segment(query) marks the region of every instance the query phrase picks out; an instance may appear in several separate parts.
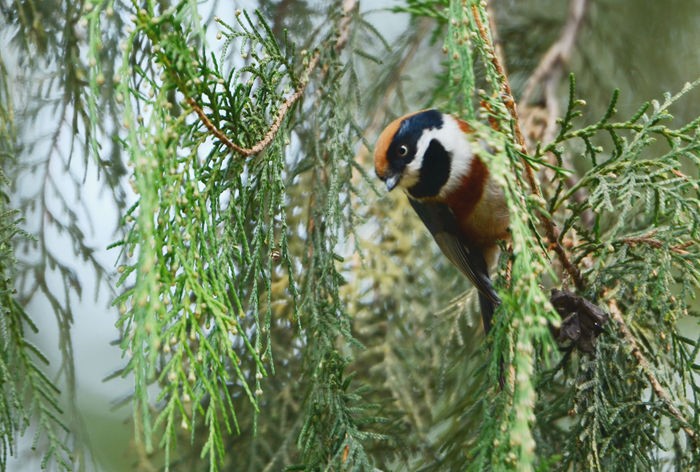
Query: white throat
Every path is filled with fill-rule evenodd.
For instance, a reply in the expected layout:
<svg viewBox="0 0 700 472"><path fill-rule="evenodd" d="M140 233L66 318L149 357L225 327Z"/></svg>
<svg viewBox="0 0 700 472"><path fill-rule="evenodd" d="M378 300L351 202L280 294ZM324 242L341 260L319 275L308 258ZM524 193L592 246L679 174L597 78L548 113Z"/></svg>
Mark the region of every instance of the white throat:
<svg viewBox="0 0 700 472"><path fill-rule="evenodd" d="M434 138L444 147L451 158L450 172L448 179L439 192L438 197L444 198L454 190L459 187L463 178L469 171L474 153L466 134L460 127L458 121L450 115L445 114L442 128L424 130L417 143L416 156L407 166L401 181L401 187L410 188L418 182L426 151Z"/></svg>

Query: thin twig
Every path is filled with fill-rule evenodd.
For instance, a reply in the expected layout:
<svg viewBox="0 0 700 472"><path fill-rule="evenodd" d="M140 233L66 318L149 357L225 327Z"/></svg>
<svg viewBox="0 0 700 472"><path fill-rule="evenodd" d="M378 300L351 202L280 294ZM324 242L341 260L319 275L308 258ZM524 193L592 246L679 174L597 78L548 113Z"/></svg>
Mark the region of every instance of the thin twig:
<svg viewBox="0 0 700 472"><path fill-rule="evenodd" d="M501 80L501 89L502 99L512 118L516 140L520 146L523 153L526 153L525 141L520 126L515 102L510 85L501 62L495 52L494 45L488 32L481 19L480 11L478 5L472 4L471 9L480 36L491 53L488 58L496 70ZM540 191L535 179L532 168L526 161L527 178L534 194L540 195Z"/></svg>
<svg viewBox="0 0 700 472"><path fill-rule="evenodd" d="M665 246L663 242L653 237L657 231L655 230L643 236L622 238L622 242L631 246L642 244L650 246L656 249L660 249ZM684 243L672 246L668 248L670 251L680 255L688 255L689 253L686 249L694 244L694 241L687 241Z"/></svg>
<svg viewBox="0 0 700 472"><path fill-rule="evenodd" d="M192 97L187 97L187 102L197 114L205 127L225 145L230 149L246 157L258 154L266 148L272 142L280 128L283 121L289 110L303 95L309 82L309 76L319 63L320 57L320 52L316 50L305 70L301 81L294 94L288 97L280 107L276 117L270 126L263 138L250 148L242 147L232 142L227 136L210 121L203 110Z"/></svg>
<svg viewBox="0 0 700 472"><path fill-rule="evenodd" d="M696 433L689 425L689 423L678 409L672 402L670 397L655 375L640 348L635 338L627 325L616 301L612 299L607 303L612 317L618 325L624 340L631 349L631 352L651 386L652 389L656 395L664 404L670 413L680 422L683 429L690 438L696 440Z"/></svg>
<svg viewBox="0 0 700 472"><path fill-rule="evenodd" d="M558 95L558 90L564 70L570 59L579 34L584 22L589 0L570 0L569 11L566 22L558 39L550 47L542 58L527 82L520 102L526 105L531 102L536 88L542 84L544 102L547 111L545 132L542 141L550 142L553 138L557 125L557 119L560 115Z"/></svg>
<svg viewBox="0 0 700 472"><path fill-rule="evenodd" d="M320 50L316 50L305 68L298 86L294 93L286 99L279 109L276 117L263 137L256 144L249 148L242 147L231 141L224 132L217 128L206 115L204 111L192 97L187 97L187 102L192 108L209 131L227 147L233 151L246 157L258 154L268 147L278 133L287 114L292 107L304 94L309 83L310 76L319 64L321 55ZM335 53L342 51L350 38L351 14L357 7L359 0L343 0L343 15L338 26L339 34L334 46Z"/></svg>
<svg viewBox="0 0 700 472"><path fill-rule="evenodd" d="M494 52L493 43L481 19L479 7L475 5L471 5L472 13L479 33L486 46L490 50L489 59L496 70L501 80L501 93L503 102L511 115L516 140L522 154L527 155L526 143L520 127L516 105L508 79L498 57ZM566 252L559 242L559 233L553 221L540 212L539 218L551 247L557 256L564 269L570 276L578 290L583 291L585 284L579 270L570 260ZM524 161L526 176L532 194L539 197L542 195L532 167L526 159Z"/></svg>
<svg viewBox="0 0 700 472"><path fill-rule="evenodd" d="M505 54L503 46L499 36L496 21L495 12L493 8L493 1L488 1L486 5L487 17L489 21L489 26L490 30L495 53L503 69L504 73L507 73L506 66Z"/></svg>
<svg viewBox="0 0 700 472"><path fill-rule="evenodd" d="M527 134L530 139L529 145L532 149L533 141L550 144L553 140L558 126L557 119L561 114L559 96L559 87L566 68L569 62L586 17L586 13L590 4L590 0L570 0L569 11L566 21L559 37L550 47L544 55L526 83L520 102L524 107L525 122L536 123L544 122L544 126L533 133ZM581 215L581 220L586 227L590 227L594 220L594 213L587 208ZM535 91L540 86L542 90L543 106L532 105ZM578 203L583 203L587 197L586 192L579 190L571 196ZM566 181L567 187L573 187L577 181L572 177L567 177Z"/></svg>

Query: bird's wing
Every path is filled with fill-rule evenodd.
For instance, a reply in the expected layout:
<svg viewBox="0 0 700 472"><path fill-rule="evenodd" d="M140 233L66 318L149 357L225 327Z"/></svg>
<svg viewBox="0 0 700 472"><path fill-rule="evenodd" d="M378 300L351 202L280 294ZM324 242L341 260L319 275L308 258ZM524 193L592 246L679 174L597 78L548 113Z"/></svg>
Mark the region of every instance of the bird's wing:
<svg viewBox="0 0 700 472"><path fill-rule="evenodd" d="M494 289L488 274L488 268L481 249L468 243L460 234L456 218L450 208L445 204L434 202L419 201L409 197L410 202L414 209L431 233L441 250L454 265L467 277L482 295L495 305L500 304L500 299Z"/></svg>

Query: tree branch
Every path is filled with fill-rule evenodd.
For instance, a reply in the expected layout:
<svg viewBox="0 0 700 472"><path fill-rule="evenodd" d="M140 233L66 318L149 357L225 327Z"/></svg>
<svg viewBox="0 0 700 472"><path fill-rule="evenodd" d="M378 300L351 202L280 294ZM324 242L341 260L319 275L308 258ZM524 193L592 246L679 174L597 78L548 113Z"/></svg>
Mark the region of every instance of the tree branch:
<svg viewBox="0 0 700 472"><path fill-rule="evenodd" d="M570 0L569 11L566 22L558 39L550 47L544 55L528 80L520 101L523 106L523 112L525 123L530 124L527 136L531 147L534 142L551 143L554 139L558 125L557 120L561 113L558 89L573 52L577 39L584 23L586 13L591 0ZM593 212L587 210L580 216L583 222L587 227L591 226L594 220ZM535 91L538 87L542 88L542 95L543 106L532 105ZM577 203L582 203L588 197L584 191L577 191L572 196ZM573 187L577 182L570 176L566 181L568 187Z"/></svg>
<svg viewBox="0 0 700 472"><path fill-rule="evenodd" d="M671 414L680 422L681 426L688 436L695 442L696 438L695 432L689 425L689 423L678 409L672 402L670 397L650 367L649 363L642 352L634 336L627 325L616 301L612 299L607 303L612 317L618 325L624 340L631 349L631 352L651 386L652 389L656 395L663 403Z"/></svg>
<svg viewBox="0 0 700 472"><path fill-rule="evenodd" d="M567 20L557 41L551 45L526 83L521 102L526 105L531 102L537 85L542 85L546 110L546 125L541 142L552 142L557 125L557 119L560 115L559 103L557 89L561 81L564 70L570 59L578 36L584 22L589 0L571 0Z"/></svg>
<svg viewBox="0 0 700 472"><path fill-rule="evenodd" d="M664 243L660 240L653 237L658 232L654 230L642 236L622 238L622 242L631 246L635 246L639 244L644 244L650 246L655 249L660 249L664 247ZM678 245L675 245L668 248L670 251L680 255L688 255L689 253L686 249L694 244L694 241L690 240Z"/></svg>
<svg viewBox="0 0 700 472"><path fill-rule="evenodd" d="M242 147L231 141L224 132L217 128L206 115L204 111L192 97L187 97L186 101L193 109L207 129L229 149L246 157L258 154L268 147L277 134L287 114L292 107L304 94L309 83L310 76L319 64L321 55L320 50L316 49L302 74L302 78L295 92L285 100L279 109L276 117L263 137L256 144L249 148ZM343 49L349 40L350 35L351 17L352 12L357 8L359 0L342 0L343 15L339 23L337 40L334 45L334 50L337 54Z"/></svg>
<svg viewBox="0 0 700 472"><path fill-rule="evenodd" d="M263 138L250 148L242 147L234 143L219 129L210 121L202 109L193 98L188 97L187 102L197 114L206 128L226 146L233 151L247 157L260 153L272 142L280 128L285 117L290 109L303 95L309 82L309 76L319 63L320 53L317 49L312 57L304 72L304 75L295 93L288 97L279 109L276 117L270 126Z"/></svg>
<svg viewBox="0 0 700 472"><path fill-rule="evenodd" d="M479 5L472 4L471 9L479 34L485 45L490 52L489 59L499 75L502 99L511 116L516 141L523 156L528 154L526 142L521 129L515 102L509 82L497 54L495 54L492 41L481 19ZM540 212L539 217L540 222L544 228L546 236L551 248L556 254L564 269L570 276L578 290L583 291L585 284L579 270L571 261L558 239L559 233L553 221ZM527 179L532 194L538 197L542 195L532 167L527 160L523 160Z"/></svg>

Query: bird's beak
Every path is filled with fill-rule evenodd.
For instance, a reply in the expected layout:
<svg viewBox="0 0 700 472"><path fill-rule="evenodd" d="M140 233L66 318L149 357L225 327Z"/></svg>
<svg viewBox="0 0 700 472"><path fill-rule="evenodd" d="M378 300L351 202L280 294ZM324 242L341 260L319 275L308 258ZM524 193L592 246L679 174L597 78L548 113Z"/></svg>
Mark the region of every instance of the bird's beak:
<svg viewBox="0 0 700 472"><path fill-rule="evenodd" d="M387 190L388 191L390 191L394 189L398 184L400 180L400 174L395 174L388 177L385 182Z"/></svg>

